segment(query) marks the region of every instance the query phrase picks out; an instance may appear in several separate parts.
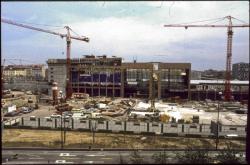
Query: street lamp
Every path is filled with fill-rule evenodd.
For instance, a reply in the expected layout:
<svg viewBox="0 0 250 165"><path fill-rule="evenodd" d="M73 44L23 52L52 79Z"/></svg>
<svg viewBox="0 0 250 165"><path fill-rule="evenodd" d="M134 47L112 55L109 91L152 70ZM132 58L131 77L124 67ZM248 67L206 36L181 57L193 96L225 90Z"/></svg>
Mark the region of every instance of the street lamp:
<svg viewBox="0 0 250 165"><path fill-rule="evenodd" d="M218 99L218 106L217 110L218 108L217 121L217 127L216 140L216 151L218 149L219 137L219 112L220 106L220 102ZM220 95L219 100L221 98L222 92L219 92L219 97Z"/></svg>

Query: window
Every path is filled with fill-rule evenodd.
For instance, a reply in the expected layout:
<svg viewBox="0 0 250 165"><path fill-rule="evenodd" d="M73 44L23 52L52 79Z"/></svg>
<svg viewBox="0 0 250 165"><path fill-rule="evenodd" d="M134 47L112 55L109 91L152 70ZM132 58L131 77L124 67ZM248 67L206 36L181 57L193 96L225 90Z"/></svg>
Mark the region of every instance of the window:
<svg viewBox="0 0 250 165"><path fill-rule="evenodd" d="M229 130L237 130L237 128L229 128Z"/></svg>

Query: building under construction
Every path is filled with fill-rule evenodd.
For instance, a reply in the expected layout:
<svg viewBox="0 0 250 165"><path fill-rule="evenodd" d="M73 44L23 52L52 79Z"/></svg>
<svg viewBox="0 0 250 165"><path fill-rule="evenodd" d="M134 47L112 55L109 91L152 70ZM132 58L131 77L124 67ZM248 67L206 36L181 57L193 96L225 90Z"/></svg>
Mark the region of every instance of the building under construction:
<svg viewBox="0 0 250 165"><path fill-rule="evenodd" d="M178 96L182 98L189 98L191 63L164 63L158 62L142 63L138 63L135 61L132 63L122 63L122 58L112 56L110 59L105 55L101 56L87 55L82 58L75 59L71 59L71 66L70 79L72 86L73 92L78 93L86 93L92 96L121 97L137 97L150 98L153 96L158 99ZM48 65L48 79L50 83L54 81L58 83L59 90L65 93L66 83L66 59L50 59L47 61ZM153 75L158 78L153 78Z"/></svg>

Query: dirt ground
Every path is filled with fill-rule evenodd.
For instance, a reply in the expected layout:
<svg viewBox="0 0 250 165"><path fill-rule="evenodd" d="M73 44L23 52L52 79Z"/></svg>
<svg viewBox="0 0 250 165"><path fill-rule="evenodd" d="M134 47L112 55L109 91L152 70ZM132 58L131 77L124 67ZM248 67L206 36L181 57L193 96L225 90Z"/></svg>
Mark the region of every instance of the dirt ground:
<svg viewBox="0 0 250 165"><path fill-rule="evenodd" d="M133 135L113 133L95 133L95 142L93 145L93 134L90 132L85 132L67 131L66 135L66 139L65 148L86 148L90 146L97 148L182 148L186 148L188 144L196 148L215 148L215 139L201 138L192 138L174 137L142 135ZM60 148L61 144L61 132L54 130L39 130L17 129L4 129L2 136L2 147L43 147ZM224 148L226 143L231 142L235 149L245 149L245 141L234 140L226 139L219 139L219 148Z"/></svg>

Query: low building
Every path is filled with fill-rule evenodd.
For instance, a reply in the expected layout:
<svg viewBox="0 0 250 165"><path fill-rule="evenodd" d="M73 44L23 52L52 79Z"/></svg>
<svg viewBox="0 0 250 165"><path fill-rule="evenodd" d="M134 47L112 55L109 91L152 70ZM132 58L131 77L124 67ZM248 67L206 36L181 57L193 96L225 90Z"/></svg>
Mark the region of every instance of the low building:
<svg viewBox="0 0 250 165"><path fill-rule="evenodd" d="M202 75L202 71L200 71L192 70L191 73L191 80L200 80Z"/></svg>
<svg viewBox="0 0 250 165"><path fill-rule="evenodd" d="M5 80L17 78L22 79L22 78L28 80L28 79L37 80L44 80L45 78L45 65L41 64L42 65L38 64L40 65L9 65L5 67L4 68L3 72Z"/></svg>
<svg viewBox="0 0 250 165"><path fill-rule="evenodd" d="M225 71L221 71L210 69L208 70L206 70L201 73L201 80L213 80L224 79L225 77Z"/></svg>
<svg viewBox="0 0 250 165"><path fill-rule="evenodd" d="M6 78L17 77L21 76L19 77L23 77L27 75L27 67L20 65L9 65L5 67L4 68L3 73L5 77Z"/></svg>
<svg viewBox="0 0 250 165"><path fill-rule="evenodd" d="M207 99L216 100L220 99L219 92L220 92L224 93L225 87L225 81L223 80L191 80L191 87L190 91L191 95L190 99L193 100L203 100ZM231 89L232 95L233 95L235 100L240 100L238 101L244 100L248 100L249 96L249 81L244 81L232 80L234 81L230 81L231 85Z"/></svg>

